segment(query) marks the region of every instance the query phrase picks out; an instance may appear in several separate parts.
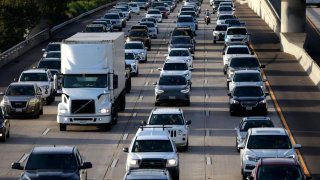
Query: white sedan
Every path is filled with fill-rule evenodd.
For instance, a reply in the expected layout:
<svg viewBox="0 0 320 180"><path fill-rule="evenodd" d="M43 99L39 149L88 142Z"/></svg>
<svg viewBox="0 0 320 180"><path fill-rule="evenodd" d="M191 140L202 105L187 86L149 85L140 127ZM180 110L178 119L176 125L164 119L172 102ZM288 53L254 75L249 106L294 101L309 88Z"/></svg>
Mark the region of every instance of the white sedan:
<svg viewBox="0 0 320 180"><path fill-rule="evenodd" d="M172 48L166 58L167 61L175 61L180 60L185 61L188 65L189 68L193 67L193 57L189 50L187 49L189 48Z"/></svg>

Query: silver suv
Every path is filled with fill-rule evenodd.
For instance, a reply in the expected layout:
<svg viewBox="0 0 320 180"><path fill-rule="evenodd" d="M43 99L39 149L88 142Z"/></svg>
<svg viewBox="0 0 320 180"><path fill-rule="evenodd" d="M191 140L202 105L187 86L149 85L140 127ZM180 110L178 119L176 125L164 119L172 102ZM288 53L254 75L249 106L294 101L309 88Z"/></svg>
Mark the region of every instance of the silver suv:
<svg viewBox="0 0 320 180"><path fill-rule="evenodd" d="M178 148L181 148L182 151L188 151L189 144L189 140L188 136L189 132L189 125L191 124L191 120L186 121L183 114L183 110L180 108L156 108L152 110L152 111L147 122L148 127L149 126L156 127L165 127L168 131L172 139Z"/></svg>
<svg viewBox="0 0 320 180"><path fill-rule="evenodd" d="M249 44L251 34L247 32L247 31L246 27L240 26L239 27L235 26L233 27L228 27L228 28L225 35L225 46L227 46L231 44L237 44L241 43L245 44Z"/></svg>
<svg viewBox="0 0 320 180"><path fill-rule="evenodd" d="M170 173L173 178L179 180L179 157L175 145L170 136L165 128L145 127L141 126L138 130L136 134L131 143L129 148L124 148L123 151L128 153L126 164L126 170L128 171L134 169L167 169Z"/></svg>
<svg viewBox="0 0 320 180"><path fill-rule="evenodd" d="M255 167L259 159L264 158L279 158L281 157L298 159L295 149L300 149L302 145L298 144L293 145L290 140L288 133L284 128L253 128L248 130L248 133L243 143L238 145L238 148L241 149L240 155L241 161L241 172L244 180L248 176Z"/></svg>

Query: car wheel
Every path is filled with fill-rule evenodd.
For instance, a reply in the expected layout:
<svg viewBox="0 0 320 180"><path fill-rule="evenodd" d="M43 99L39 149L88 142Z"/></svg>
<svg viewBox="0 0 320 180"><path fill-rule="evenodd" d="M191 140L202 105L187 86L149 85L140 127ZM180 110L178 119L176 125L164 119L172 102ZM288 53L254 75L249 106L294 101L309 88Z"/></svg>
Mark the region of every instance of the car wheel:
<svg viewBox="0 0 320 180"><path fill-rule="evenodd" d="M184 152L188 151L189 147L189 144L187 139L187 144L185 146L184 145L182 149Z"/></svg>
<svg viewBox="0 0 320 180"><path fill-rule="evenodd" d="M237 152L240 152L240 149L238 147L237 137L236 140L236 144L235 142L236 146L235 145Z"/></svg>
<svg viewBox="0 0 320 180"><path fill-rule="evenodd" d="M52 103L52 99L49 95L49 97L47 97L45 101L46 101L46 105L50 105Z"/></svg>
<svg viewBox="0 0 320 180"><path fill-rule="evenodd" d="M5 142L6 140L6 136L3 136L0 140L0 142Z"/></svg>
<svg viewBox="0 0 320 180"><path fill-rule="evenodd" d="M66 131L67 127L67 125L65 124L61 124L60 122L59 127L60 131Z"/></svg>
<svg viewBox="0 0 320 180"><path fill-rule="evenodd" d="M116 125L118 121L118 113L116 109L113 109L111 113L112 115L112 125Z"/></svg>
<svg viewBox="0 0 320 180"><path fill-rule="evenodd" d="M213 43L216 44L216 40L213 40Z"/></svg>
<svg viewBox="0 0 320 180"><path fill-rule="evenodd" d="M190 106L190 100L186 102L185 105L186 106Z"/></svg>
<svg viewBox="0 0 320 180"><path fill-rule="evenodd" d="M150 51L151 49L151 43L150 45L149 43L148 48L147 50Z"/></svg>
<svg viewBox="0 0 320 180"><path fill-rule="evenodd" d="M160 106L160 103L159 102L155 102L155 106Z"/></svg>
<svg viewBox="0 0 320 180"><path fill-rule="evenodd" d="M112 127L111 123L107 123L109 124L104 125L104 129L107 131L109 131L113 128Z"/></svg>
<svg viewBox="0 0 320 180"><path fill-rule="evenodd" d="M122 27L121 28L120 26L119 31L122 31Z"/></svg>
<svg viewBox="0 0 320 180"><path fill-rule="evenodd" d="M39 114L42 115L43 115L43 107L39 110Z"/></svg>
<svg viewBox="0 0 320 180"><path fill-rule="evenodd" d="M235 116L235 111L230 108L229 112L231 116Z"/></svg>

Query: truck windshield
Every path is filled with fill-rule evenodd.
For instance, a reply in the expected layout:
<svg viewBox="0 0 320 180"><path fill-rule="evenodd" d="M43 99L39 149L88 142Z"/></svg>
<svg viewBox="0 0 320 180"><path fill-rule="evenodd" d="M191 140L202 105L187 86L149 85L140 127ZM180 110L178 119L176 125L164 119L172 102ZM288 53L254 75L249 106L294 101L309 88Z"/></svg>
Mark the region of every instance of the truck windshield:
<svg viewBox="0 0 320 180"><path fill-rule="evenodd" d="M105 74L101 75L91 74L75 74L71 75L64 75L62 85L65 88L104 88L108 87L108 76Z"/></svg>

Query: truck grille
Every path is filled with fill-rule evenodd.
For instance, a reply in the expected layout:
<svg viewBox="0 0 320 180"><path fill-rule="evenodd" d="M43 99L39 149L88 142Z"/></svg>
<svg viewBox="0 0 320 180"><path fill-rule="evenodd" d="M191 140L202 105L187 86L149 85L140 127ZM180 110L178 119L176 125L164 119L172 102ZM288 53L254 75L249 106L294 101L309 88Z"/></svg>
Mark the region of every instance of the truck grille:
<svg viewBox="0 0 320 180"><path fill-rule="evenodd" d="M162 159L142 159L140 164L140 168L165 168L166 166L166 160Z"/></svg>
<svg viewBox="0 0 320 180"><path fill-rule="evenodd" d="M76 114L84 114L95 113L95 101L92 99L88 99L86 100L72 100L71 105L71 113Z"/></svg>
<svg viewBox="0 0 320 180"><path fill-rule="evenodd" d="M177 135L176 130L168 130L169 133L171 137L176 137Z"/></svg>
<svg viewBox="0 0 320 180"><path fill-rule="evenodd" d="M243 39L231 39L232 42L238 42L243 41Z"/></svg>
<svg viewBox="0 0 320 180"><path fill-rule="evenodd" d="M22 108L26 107L27 102L25 101L12 101L11 104L12 107L15 108Z"/></svg>
<svg viewBox="0 0 320 180"><path fill-rule="evenodd" d="M253 107L257 106L257 102L255 101L242 101L241 104L243 107Z"/></svg>

